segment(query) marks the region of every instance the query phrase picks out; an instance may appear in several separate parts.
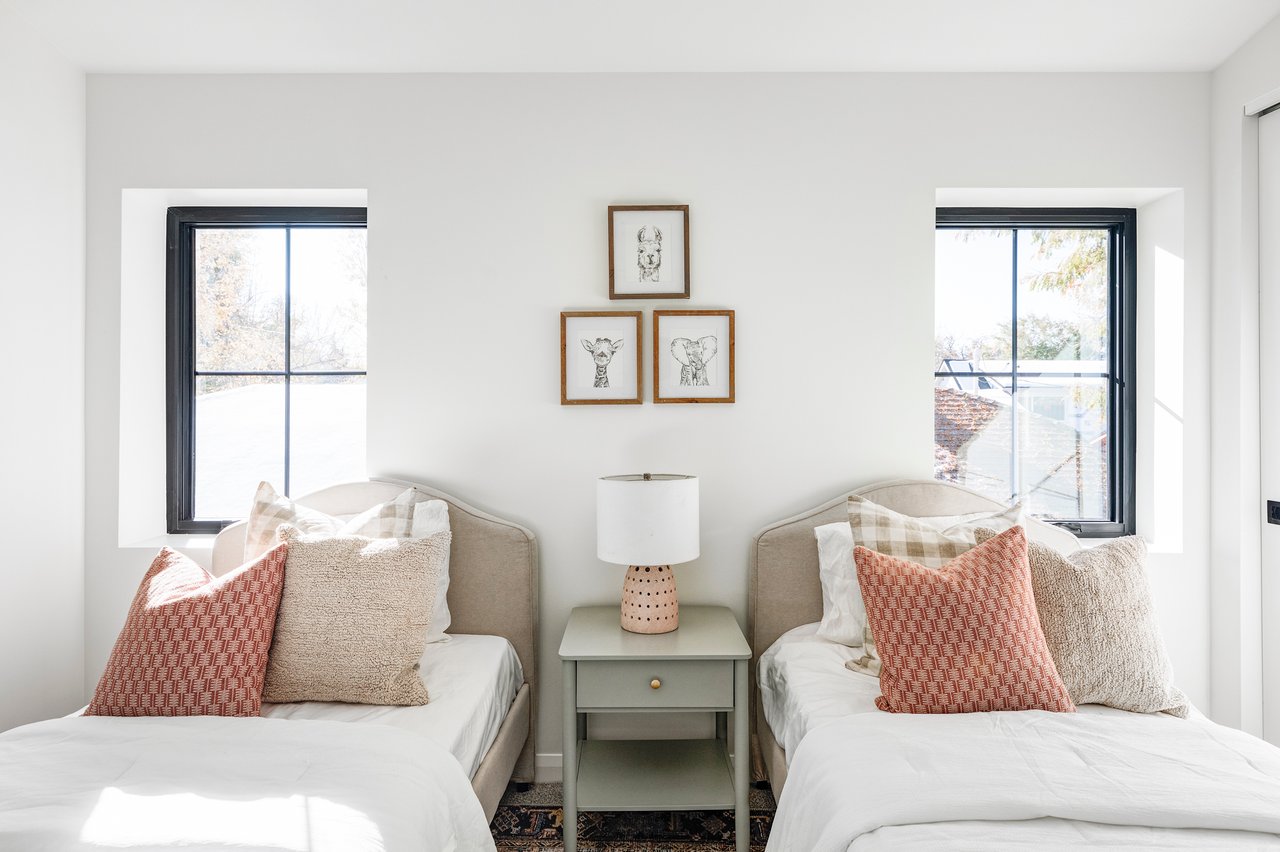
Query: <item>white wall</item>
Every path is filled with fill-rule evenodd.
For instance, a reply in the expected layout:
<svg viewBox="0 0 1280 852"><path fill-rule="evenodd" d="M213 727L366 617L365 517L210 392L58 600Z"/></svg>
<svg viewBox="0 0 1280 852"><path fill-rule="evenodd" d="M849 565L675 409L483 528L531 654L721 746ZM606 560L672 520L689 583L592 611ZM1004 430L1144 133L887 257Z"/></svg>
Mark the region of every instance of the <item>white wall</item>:
<svg viewBox="0 0 1280 852"><path fill-rule="evenodd" d="M1280 342L1273 331L1280 328L1280 110L1258 119L1259 178L1259 276L1260 364L1275 363L1280 357ZM1280 628L1280 528L1263 522L1261 542L1262 568L1261 572L1263 640L1263 731L1273 741L1280 740ZM1280 447L1264 441L1260 448L1260 484L1263 498L1280 499ZM1270 372L1261 384L1259 402L1260 424L1273 424L1280 420L1280 389Z"/></svg>
<svg viewBox="0 0 1280 852"><path fill-rule="evenodd" d="M0 562L0 729L77 709L83 692L84 432L84 75L49 50L8 5L0 4L0 226L0 293L0 358L5 378L4 402L0 404L0 539L6 543Z"/></svg>
<svg viewBox="0 0 1280 852"><path fill-rule="evenodd" d="M1260 483L1258 244L1257 195L1257 121L1242 114L1244 103L1280 85L1280 19L1273 20L1213 73L1211 107L1213 211L1213 255L1211 379L1212 429L1211 537L1212 617L1212 687L1216 718L1255 734L1262 733L1261 522L1263 510Z"/></svg>
<svg viewBox="0 0 1280 852"><path fill-rule="evenodd" d="M369 472L428 481L535 529L542 545L542 710L538 750L554 759L560 740L559 636L572 606L617 601L623 572L594 557L594 476L648 469L695 473L702 477L703 556L677 571L684 601L728 604L745 620L747 545L758 527L865 482L891 477L932 475L933 202L938 187L1161 187L1179 189L1181 275L1188 332L1182 373L1187 411L1207 410L1208 174L1208 75L704 75L89 77L89 460L87 686L95 681L152 550L118 546L121 197L124 189L176 187L363 187L369 198ZM721 406L561 407L558 403L558 313L564 309L654 307L607 301L605 207L612 202L690 203L693 306L737 309L737 405ZM1197 704L1209 707L1207 547L1201 536L1188 535L1153 562L1160 609L1180 681ZM1208 428L1191 418L1180 461L1187 486L1207 480ZM1209 512L1203 493L1189 488L1173 509L1189 529ZM149 333L126 317L126 334Z"/></svg>

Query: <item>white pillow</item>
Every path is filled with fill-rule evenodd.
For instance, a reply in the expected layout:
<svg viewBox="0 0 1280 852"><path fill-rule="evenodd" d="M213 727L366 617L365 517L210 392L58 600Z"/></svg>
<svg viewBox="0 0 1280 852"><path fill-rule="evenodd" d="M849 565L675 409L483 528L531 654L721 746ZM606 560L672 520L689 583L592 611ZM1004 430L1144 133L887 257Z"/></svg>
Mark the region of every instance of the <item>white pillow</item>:
<svg viewBox="0 0 1280 852"><path fill-rule="evenodd" d="M823 614L817 635L827 640L852 647L862 647L866 625L866 613L857 579L853 556L854 541L850 523L846 521L817 526L814 530L819 552L819 570L823 601ZM987 528L1001 532L1024 522L1021 503L1009 509L995 514L978 513L956 516L920 517L915 520L942 531L948 538L966 538L970 545L976 544L976 529Z"/></svg>
<svg viewBox="0 0 1280 852"><path fill-rule="evenodd" d="M823 614L817 635L833 642L852 647L860 647L863 643L866 614L857 579L853 556L853 538L850 524L846 521L817 526L814 531L817 541L819 556L819 569L822 594Z"/></svg>
<svg viewBox="0 0 1280 852"><path fill-rule="evenodd" d="M440 532L450 531L447 503L441 500L435 499L414 504L411 538L425 538ZM449 553L446 553L438 574L435 602L431 618L427 644L447 641L451 638L446 632L452 623L447 601L447 594L449 582Z"/></svg>

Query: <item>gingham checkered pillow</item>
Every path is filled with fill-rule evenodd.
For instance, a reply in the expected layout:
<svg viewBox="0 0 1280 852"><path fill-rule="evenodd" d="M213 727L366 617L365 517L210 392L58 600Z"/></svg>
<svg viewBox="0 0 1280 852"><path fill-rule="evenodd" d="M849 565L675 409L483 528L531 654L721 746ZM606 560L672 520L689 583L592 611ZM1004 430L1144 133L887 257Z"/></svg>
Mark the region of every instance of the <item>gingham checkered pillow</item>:
<svg viewBox="0 0 1280 852"><path fill-rule="evenodd" d="M372 507L344 524L340 532L344 535L356 535L371 538L412 538L415 505L422 499L411 487L392 500Z"/></svg>
<svg viewBox="0 0 1280 852"><path fill-rule="evenodd" d="M976 546L976 529L985 528L1001 532L1023 523L1023 511L1020 503L1001 513L977 517L942 530L922 520L899 513L855 495L848 498L848 512L854 547L860 546L879 553L935 569L940 567ZM851 670L879 676L881 662L876 650L874 637L869 626L864 631L864 655L846 664Z"/></svg>
<svg viewBox="0 0 1280 852"><path fill-rule="evenodd" d="M415 503L421 498L411 487L392 500L375 506L347 521L299 505L288 497L277 493L269 483L264 481L258 487L247 523L244 558L248 562L277 545L276 533L279 527L286 524L297 528L306 534L357 535L372 538L409 538L412 532Z"/></svg>

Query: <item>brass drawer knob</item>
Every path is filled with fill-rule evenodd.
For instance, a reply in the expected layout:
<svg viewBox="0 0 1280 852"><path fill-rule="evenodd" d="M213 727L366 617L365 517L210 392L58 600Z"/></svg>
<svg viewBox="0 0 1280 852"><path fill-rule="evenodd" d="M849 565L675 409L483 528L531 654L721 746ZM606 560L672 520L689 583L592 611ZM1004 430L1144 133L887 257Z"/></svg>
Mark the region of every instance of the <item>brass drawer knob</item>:
<svg viewBox="0 0 1280 852"><path fill-rule="evenodd" d="M655 690L660 688L662 684L660 679L654 677L649 684L651 688Z"/></svg>

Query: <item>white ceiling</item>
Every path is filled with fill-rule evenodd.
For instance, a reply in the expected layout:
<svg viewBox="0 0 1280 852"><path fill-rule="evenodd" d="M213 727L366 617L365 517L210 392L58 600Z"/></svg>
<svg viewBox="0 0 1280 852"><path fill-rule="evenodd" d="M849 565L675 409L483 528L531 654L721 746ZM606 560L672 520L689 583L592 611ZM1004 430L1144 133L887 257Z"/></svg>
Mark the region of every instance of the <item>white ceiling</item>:
<svg viewBox="0 0 1280 852"><path fill-rule="evenodd" d="M702 71L1194 71L1212 69L1280 11L1280 0L85 0L83 0L0 0L0 22L16 10L70 60L93 72Z"/></svg>

